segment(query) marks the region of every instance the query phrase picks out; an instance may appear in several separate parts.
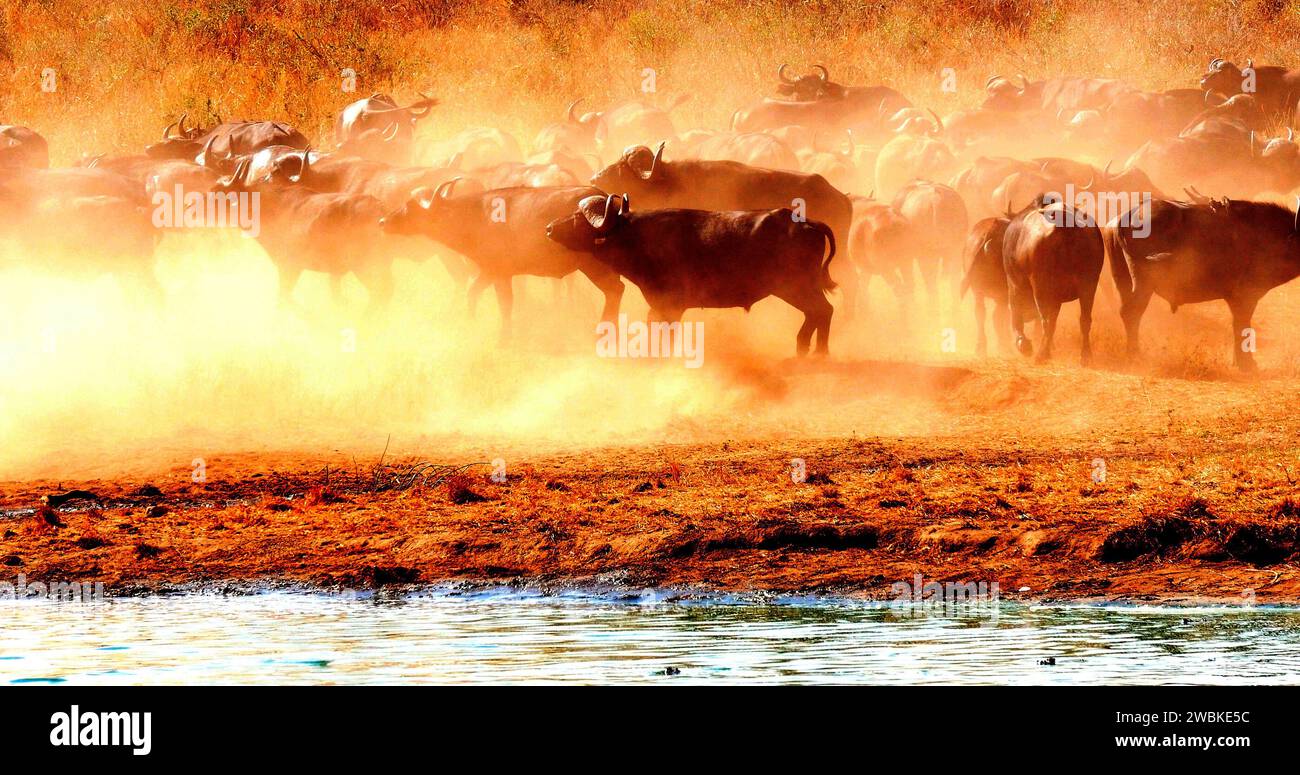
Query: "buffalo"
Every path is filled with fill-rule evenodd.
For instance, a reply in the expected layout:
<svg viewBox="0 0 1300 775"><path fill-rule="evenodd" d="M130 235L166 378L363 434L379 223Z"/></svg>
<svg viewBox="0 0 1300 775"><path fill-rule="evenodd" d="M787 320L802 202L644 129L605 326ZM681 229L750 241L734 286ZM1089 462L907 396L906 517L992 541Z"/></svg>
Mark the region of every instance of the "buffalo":
<svg viewBox="0 0 1300 775"><path fill-rule="evenodd" d="M1102 229L1107 257L1121 300L1121 315L1127 335L1127 353L1131 359L1139 353L1139 323L1153 294L1165 299L1175 313L1180 306L1221 299L1227 303L1232 317L1232 347L1235 366L1247 372L1257 369L1253 354L1255 339L1250 322L1258 302L1268 291L1300 275L1300 214L1273 203L1225 199L1196 202L1158 200L1149 205L1149 212L1133 211L1128 217L1113 222Z"/></svg>
<svg viewBox="0 0 1300 775"><path fill-rule="evenodd" d="M744 210L768 210L791 206L801 217L826 223L835 234L838 245L847 244L852 221L852 205L848 197L819 175L757 168L730 161L683 160L670 162L662 159L663 144L654 152L644 146L628 149L618 161L608 166L592 178L592 184L605 191L626 192L647 208L680 208L723 211ZM845 285L845 299L851 309L856 289L856 273L848 266L838 277Z"/></svg>
<svg viewBox="0 0 1300 775"><path fill-rule="evenodd" d="M656 209L632 212L628 196L596 195L582 198L574 212L547 225L547 238L571 250L587 252L639 287L650 306L652 317L671 322L679 321L685 309L742 307L747 311L757 302L774 295L804 313L805 319L796 336L796 353L801 356L808 353L814 332L817 336L816 353L826 355L833 308L824 294L835 286L827 270L836 248L833 230L822 222L802 220L789 208L756 211L712 211L685 209Z"/></svg>
<svg viewBox="0 0 1300 775"><path fill-rule="evenodd" d="M1062 304L1077 300L1080 306L1081 361L1086 367L1092 360L1090 336L1093 304L1104 257L1101 231L1085 214L1077 212L1068 203L1043 197L1036 201L1012 218L1004 233L1002 249L1003 266L1006 274L1011 323L1017 349L1024 355L1033 354L1033 346L1024 333L1024 323L1027 313L1036 316L1042 324L1043 342L1035 356L1040 363L1050 358L1059 311Z"/></svg>
<svg viewBox="0 0 1300 775"><path fill-rule="evenodd" d="M284 123L268 121L242 121L221 123L211 129L189 128L185 126L186 115L182 115L180 120L164 129L162 140L147 147L144 154L153 158L195 160L201 155L233 161L269 146L282 145L302 150L310 145L310 141L299 131Z"/></svg>
<svg viewBox="0 0 1300 775"><path fill-rule="evenodd" d="M44 137L28 127L9 125L0 125L0 169L12 167L49 168L48 144Z"/></svg>
<svg viewBox="0 0 1300 775"><path fill-rule="evenodd" d="M376 93L347 105L337 116L334 128L335 140L340 148L375 159L403 163L409 159L417 122L426 117L439 101L420 92L420 99L406 106L400 106L388 94Z"/></svg>
<svg viewBox="0 0 1300 775"><path fill-rule="evenodd" d="M969 291L973 292L977 335L976 352L980 357L987 354L986 301L992 300L994 306L993 319L1000 349L1005 350L1008 324L1008 288L1006 272L1003 263L1003 241L1011 215L983 218L971 228L963 250L964 273L960 288L962 298Z"/></svg>
<svg viewBox="0 0 1300 775"><path fill-rule="evenodd" d="M1277 66L1253 66L1253 60L1247 60L1245 68L1240 68L1231 62L1218 58L1210 62L1206 72L1200 79L1201 89L1229 95L1248 93L1254 95L1263 111L1271 118L1279 116L1288 123L1294 121L1297 104L1300 99L1300 71Z"/></svg>
<svg viewBox="0 0 1300 775"><path fill-rule="evenodd" d="M586 252L572 251L544 238L547 224L574 211L581 200L602 193L591 187L517 187L454 195L455 179L432 189L421 189L402 206L382 218L382 227L389 233L424 236L462 254L481 270L468 292L472 311L481 292L491 283L495 290L503 321L502 338L508 340L512 333L513 277L521 274L561 279L577 270L583 273L606 296L601 320L616 319L624 288L618 273Z"/></svg>

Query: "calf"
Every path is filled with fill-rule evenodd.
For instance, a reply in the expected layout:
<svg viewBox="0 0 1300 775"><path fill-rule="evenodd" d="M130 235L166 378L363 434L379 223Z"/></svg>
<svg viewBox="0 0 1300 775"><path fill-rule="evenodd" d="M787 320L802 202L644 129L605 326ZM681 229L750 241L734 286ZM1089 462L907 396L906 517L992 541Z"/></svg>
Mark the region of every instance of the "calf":
<svg viewBox="0 0 1300 775"><path fill-rule="evenodd" d="M1075 212L1067 203L1040 198L1012 219L1005 231L1002 250L1004 268L1006 273L1011 322L1017 348L1024 355L1033 354L1033 346L1024 333L1025 312L1035 311L1042 325L1044 341L1036 359L1041 362L1049 359L1061 304L1076 300L1080 302L1081 361L1085 366L1091 363L1090 331L1092 306L1104 258L1101 232L1085 214Z"/></svg>
<svg viewBox="0 0 1300 775"><path fill-rule="evenodd" d="M797 220L789 207L763 211L716 211L667 209L631 213L627 195L585 196L572 215L552 221L545 230L548 238L572 250L587 252L639 286L651 308L651 316L678 322L685 309L741 307L748 311L754 303L774 295L803 312L806 318L797 335L797 355L807 354L814 331L818 334L816 353L827 354L832 307L824 294L835 286L827 269L836 249L833 231L825 223Z"/></svg>

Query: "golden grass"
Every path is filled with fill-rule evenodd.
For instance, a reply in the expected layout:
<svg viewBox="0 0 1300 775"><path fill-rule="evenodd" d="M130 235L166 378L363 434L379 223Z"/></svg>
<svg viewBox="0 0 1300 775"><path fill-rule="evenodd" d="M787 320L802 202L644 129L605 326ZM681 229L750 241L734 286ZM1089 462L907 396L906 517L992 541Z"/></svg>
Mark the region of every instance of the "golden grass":
<svg viewBox="0 0 1300 775"><path fill-rule="evenodd" d="M357 96L341 90L345 67L358 72L357 94L388 91L403 99L424 88L445 100L427 131L448 135L469 124L490 123L517 133L525 143L573 97L586 96L594 105L639 96L645 67L654 69L660 99L687 91L697 96L680 113L686 125L723 126L733 110L769 90L776 64L787 60L798 68L824 61L843 83L889 83L940 112L977 102L989 74L1121 76L1149 89L1191 85L1214 55L1280 63L1292 58L1300 38L1300 11L1285 0L1152 0L1098 4L1076 0L926 0L869 2L865 0L646 0L455 2L451 0L235 0L160 2L149 0L0 0L0 120L34 126L51 138L56 163L69 163L86 151L135 151L183 111L205 123L219 117L283 119L324 141L338 108ZM940 91L940 72L948 67L958 74L956 94ZM39 87L46 67L57 72L57 91L48 94Z"/></svg>

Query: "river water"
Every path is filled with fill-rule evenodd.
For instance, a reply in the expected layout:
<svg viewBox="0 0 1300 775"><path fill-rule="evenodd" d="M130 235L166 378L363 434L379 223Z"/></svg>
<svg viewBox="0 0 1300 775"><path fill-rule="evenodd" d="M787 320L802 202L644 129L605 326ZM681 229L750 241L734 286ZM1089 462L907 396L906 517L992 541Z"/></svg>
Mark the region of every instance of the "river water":
<svg viewBox="0 0 1300 775"><path fill-rule="evenodd" d="M1057 684L1300 683L1300 608L1185 608L995 604L980 608L908 608L841 599L754 601L665 602L661 592L619 598L501 593L455 594L438 592L399 597L271 592L244 596L200 595L114 599L96 602L0 601L6 613L0 645L0 681L11 683L127 684L366 683L720 683Z"/></svg>

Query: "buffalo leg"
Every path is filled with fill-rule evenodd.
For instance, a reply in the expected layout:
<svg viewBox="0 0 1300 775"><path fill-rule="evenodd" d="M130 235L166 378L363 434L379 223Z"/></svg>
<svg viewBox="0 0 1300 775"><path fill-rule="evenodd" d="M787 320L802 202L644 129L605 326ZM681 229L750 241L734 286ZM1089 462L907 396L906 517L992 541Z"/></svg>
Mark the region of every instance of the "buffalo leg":
<svg viewBox="0 0 1300 775"><path fill-rule="evenodd" d="M1080 295L1079 301L1080 309L1079 319L1081 342L1081 352L1080 361L1082 366L1090 366L1092 362L1092 354L1090 338L1092 323L1092 311L1095 297L1096 287L1095 282L1090 292L1085 289Z"/></svg>
<svg viewBox="0 0 1300 775"><path fill-rule="evenodd" d="M810 348L811 340L814 332L818 332L818 340L815 354L820 355L828 355L828 346L830 322L833 312L833 307L820 290L814 289L802 294L779 295L777 296L805 314L805 320L797 334L796 343L796 354L800 357L806 356Z"/></svg>
<svg viewBox="0 0 1300 775"><path fill-rule="evenodd" d="M1013 340L1018 351L1025 356L1033 355L1033 344L1025 335L1024 330L1026 309L1034 308L1034 298L1014 283L1009 282L1009 298L1010 326Z"/></svg>
<svg viewBox="0 0 1300 775"><path fill-rule="evenodd" d="M292 305L292 294L301 275L302 269L277 267L279 279L279 293L282 304L288 305Z"/></svg>
<svg viewBox="0 0 1300 775"><path fill-rule="evenodd" d="M1126 332L1126 355L1131 360L1136 358L1140 351L1140 341L1139 336L1141 319L1150 301L1153 290L1140 282L1138 287L1132 291L1128 292L1121 290L1121 304L1120 313Z"/></svg>
<svg viewBox="0 0 1300 775"><path fill-rule="evenodd" d="M505 276L494 279L493 283L502 320L501 342L506 343L512 340L513 276Z"/></svg>
<svg viewBox="0 0 1300 775"><path fill-rule="evenodd" d="M1000 353L1005 355L1009 352L1010 344L1008 337L1009 323L1009 312L1008 305L999 301L995 300L993 312L993 324L998 344L998 349Z"/></svg>
<svg viewBox="0 0 1300 775"><path fill-rule="evenodd" d="M615 272L602 268L586 267L579 270L604 294L605 300L601 315L601 321L613 321L617 318L625 286L620 276Z"/></svg>
<svg viewBox="0 0 1300 775"><path fill-rule="evenodd" d="M467 291L467 307L468 315L472 318L475 316L479 299L484 291L493 282L483 273L481 273L474 278Z"/></svg>
<svg viewBox="0 0 1300 775"><path fill-rule="evenodd" d="M1036 356L1036 361L1041 363L1050 359L1057 322L1061 305L1057 303L1048 303L1038 302L1039 316L1043 329L1043 344Z"/></svg>
<svg viewBox="0 0 1300 775"><path fill-rule="evenodd" d="M386 306L392 297L394 286L391 264L384 263L367 268L359 277L367 291L369 308L374 309Z"/></svg>
<svg viewBox="0 0 1300 775"><path fill-rule="evenodd" d="M831 263L838 264L834 279L843 292L843 306L847 319L853 319L863 284L856 266L847 260L843 261L836 260Z"/></svg>
<svg viewBox="0 0 1300 775"><path fill-rule="evenodd" d="M986 311L985 298L983 294L977 292L974 297L974 304L977 336L976 345L976 355L979 357L987 357L987 339L985 323L986 321Z"/></svg>
<svg viewBox="0 0 1300 775"><path fill-rule="evenodd" d="M1258 368L1253 353L1244 349L1244 338L1246 329L1251 328L1251 320L1259 298L1247 298L1245 299L1232 299L1228 301L1233 320L1233 345L1234 365L1245 372L1255 372Z"/></svg>

